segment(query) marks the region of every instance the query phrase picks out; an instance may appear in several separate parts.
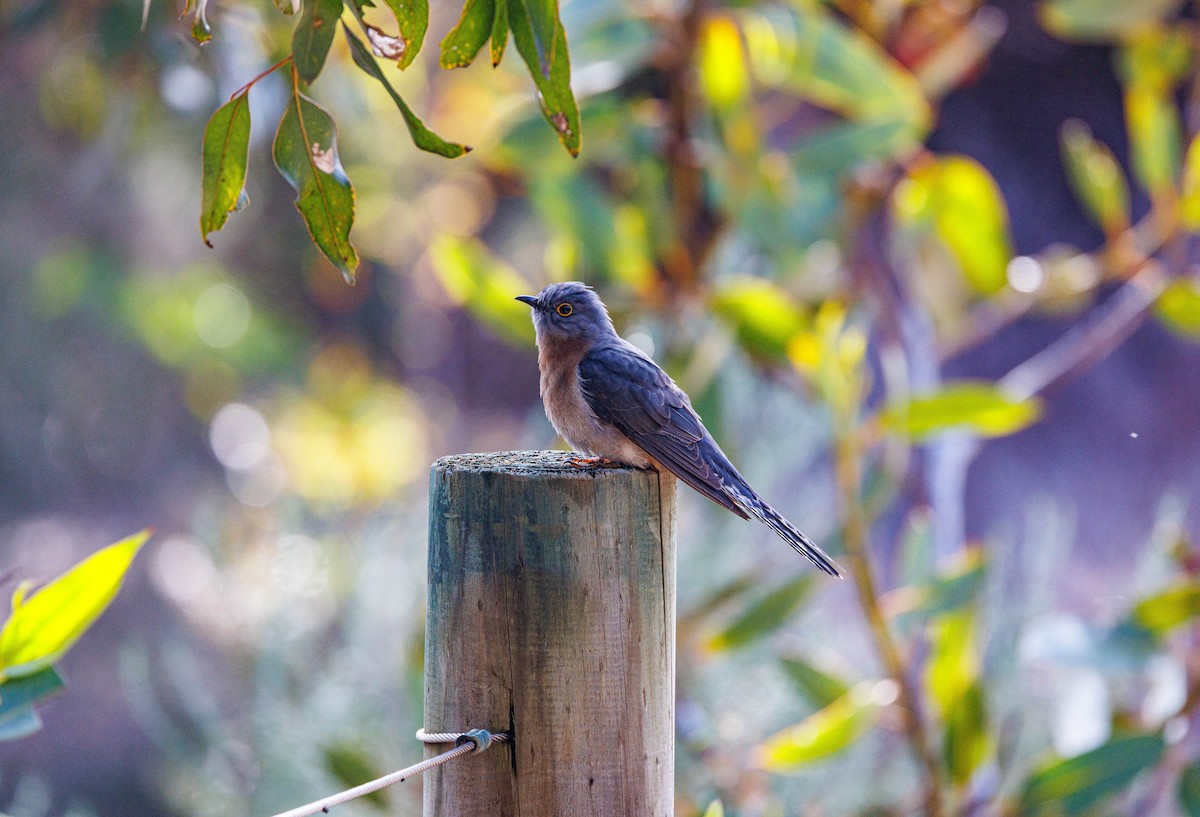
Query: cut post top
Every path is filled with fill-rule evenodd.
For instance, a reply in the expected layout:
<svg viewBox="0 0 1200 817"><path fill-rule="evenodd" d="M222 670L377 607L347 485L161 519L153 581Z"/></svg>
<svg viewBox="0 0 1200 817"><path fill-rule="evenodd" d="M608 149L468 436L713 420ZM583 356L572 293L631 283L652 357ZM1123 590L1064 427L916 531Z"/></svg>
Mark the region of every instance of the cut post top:
<svg viewBox="0 0 1200 817"><path fill-rule="evenodd" d="M459 472L490 473L518 477L531 477L548 476L574 478L585 480L609 477L621 474L637 474L656 473L651 470L616 464L578 465L573 463L585 456L575 452L552 450L526 450L452 455L440 458L432 465L433 471L442 473Z"/></svg>

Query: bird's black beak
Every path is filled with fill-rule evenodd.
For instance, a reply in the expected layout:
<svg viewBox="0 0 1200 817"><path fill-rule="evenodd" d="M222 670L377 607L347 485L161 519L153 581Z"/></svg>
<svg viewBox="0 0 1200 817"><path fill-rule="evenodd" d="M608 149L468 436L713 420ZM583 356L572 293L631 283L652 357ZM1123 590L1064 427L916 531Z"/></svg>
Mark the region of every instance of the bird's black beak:
<svg viewBox="0 0 1200 817"><path fill-rule="evenodd" d="M515 299L524 303L533 308L538 308L539 304L536 297L527 295L516 296Z"/></svg>

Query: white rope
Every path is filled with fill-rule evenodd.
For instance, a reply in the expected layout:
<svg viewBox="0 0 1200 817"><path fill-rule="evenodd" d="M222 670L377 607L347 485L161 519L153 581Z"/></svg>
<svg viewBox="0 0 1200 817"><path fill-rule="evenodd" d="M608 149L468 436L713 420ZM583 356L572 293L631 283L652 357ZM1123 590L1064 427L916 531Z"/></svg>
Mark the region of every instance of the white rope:
<svg viewBox="0 0 1200 817"><path fill-rule="evenodd" d="M456 747L434 757L342 792L278 814L273 817L306 817L327 812L334 807L375 792L390 785L404 781L449 761L476 752L482 752L493 742L506 742L512 738L508 733L492 733L479 729L458 733L427 733L422 729L417 732L417 739L425 743L460 743Z"/></svg>

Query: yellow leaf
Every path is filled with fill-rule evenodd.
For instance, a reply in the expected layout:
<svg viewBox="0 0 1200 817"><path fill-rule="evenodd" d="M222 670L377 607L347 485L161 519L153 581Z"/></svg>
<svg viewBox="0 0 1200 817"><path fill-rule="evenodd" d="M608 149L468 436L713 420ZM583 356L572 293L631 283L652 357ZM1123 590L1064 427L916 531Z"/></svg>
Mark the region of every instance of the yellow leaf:
<svg viewBox="0 0 1200 817"><path fill-rule="evenodd" d="M776 772L792 771L799 767L830 756L844 749L873 724L878 709L860 685L795 725L783 730L770 738L758 748L759 760L765 769Z"/></svg>
<svg viewBox="0 0 1200 817"><path fill-rule="evenodd" d="M430 250L433 267L443 287L455 302L466 309L500 336L516 345L527 346L533 342L534 332L528 306L514 300L516 296L536 294L537 288L516 270L494 255L479 241L444 235L435 239Z"/></svg>
<svg viewBox="0 0 1200 817"><path fill-rule="evenodd" d="M1040 403L1034 399L1014 400L990 382L960 381L945 385L940 391L892 404L885 409L879 418L887 430L920 440L942 431L957 428L966 428L983 437L997 437L1014 433L1026 427L1036 420L1040 413Z"/></svg>
<svg viewBox="0 0 1200 817"><path fill-rule="evenodd" d="M49 666L58 660L105 610L120 588L125 574L132 560L152 532L145 530L99 551L81 562L31 595L25 596L21 587L15 595L13 613L0 631L0 681L32 674Z"/></svg>
<svg viewBox="0 0 1200 817"><path fill-rule="evenodd" d="M706 21L700 38L699 59L699 71L701 84L707 97L716 109L728 109L744 102L749 93L749 77L739 31L733 20L724 16L710 16Z"/></svg>

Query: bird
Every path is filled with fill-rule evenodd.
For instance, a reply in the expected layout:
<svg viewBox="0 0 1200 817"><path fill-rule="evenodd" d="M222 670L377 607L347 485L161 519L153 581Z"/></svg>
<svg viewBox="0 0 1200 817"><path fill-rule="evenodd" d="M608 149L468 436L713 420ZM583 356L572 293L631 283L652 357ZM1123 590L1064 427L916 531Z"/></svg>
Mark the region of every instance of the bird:
<svg viewBox="0 0 1200 817"><path fill-rule="evenodd" d="M841 578L842 571L834 560L754 491L726 456L695 411L688 396L647 354L619 336L603 302L592 288L578 281L549 284L536 295L522 295L515 298L531 308L538 352L541 396L547 416L557 432L575 449L591 456L572 461L579 466L618 464L669 471L696 491L742 518L760 520L825 573Z"/></svg>

